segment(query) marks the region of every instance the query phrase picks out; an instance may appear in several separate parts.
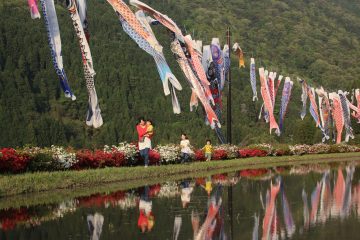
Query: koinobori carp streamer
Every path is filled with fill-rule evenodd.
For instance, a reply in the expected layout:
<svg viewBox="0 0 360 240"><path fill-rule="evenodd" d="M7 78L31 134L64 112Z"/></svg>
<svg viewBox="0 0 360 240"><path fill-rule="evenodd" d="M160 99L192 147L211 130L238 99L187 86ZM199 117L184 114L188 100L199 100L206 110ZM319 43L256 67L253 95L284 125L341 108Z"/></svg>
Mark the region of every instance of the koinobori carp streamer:
<svg viewBox="0 0 360 240"><path fill-rule="evenodd" d="M30 10L31 18L34 19L40 18L40 15L37 4L37 0L28 0L29 10Z"/></svg>
<svg viewBox="0 0 360 240"><path fill-rule="evenodd" d="M171 71L166 61L162 52L162 46L158 42L154 36L146 29L136 17L134 13L130 9L122 0L107 0L109 4L113 7L118 16L124 31L137 43L139 47L145 51L154 58L160 77L162 81L165 95L168 95L175 92L173 90L171 93L171 87L169 83L178 90L182 90L181 86L177 79ZM177 109L174 113L179 113L177 107L173 105L174 109ZM171 96L174 98L174 95Z"/></svg>
<svg viewBox="0 0 360 240"><path fill-rule="evenodd" d="M253 94L253 98L252 99L253 101L257 101L258 100L256 84L256 72L255 59L253 58L251 58L250 63L250 81Z"/></svg>
<svg viewBox="0 0 360 240"><path fill-rule="evenodd" d="M85 34L81 20L78 11L77 5L75 0L69 0L68 6L68 10L70 14L73 24L80 46L82 58L84 74L86 80L86 84L89 97L88 103L88 107L86 120L86 124L95 128L102 126L103 122L102 115L101 117L101 112L97 95L95 88L94 80L95 72L93 66L93 62L91 53L88 41L88 39Z"/></svg>
<svg viewBox="0 0 360 240"><path fill-rule="evenodd" d="M286 77L282 93L281 103L279 117L279 124L280 132L283 132L284 128L284 121L287 110L288 109L288 105L290 101L293 84L293 80L292 82L289 77Z"/></svg>
<svg viewBox="0 0 360 240"><path fill-rule="evenodd" d="M47 31L48 41L50 48L54 67L59 78L61 87L65 94L65 96L74 100L76 99L75 95L72 92L68 83L68 80L63 66L62 49L61 43L60 32L54 2L53 0L40 0L44 17L45 24Z"/></svg>

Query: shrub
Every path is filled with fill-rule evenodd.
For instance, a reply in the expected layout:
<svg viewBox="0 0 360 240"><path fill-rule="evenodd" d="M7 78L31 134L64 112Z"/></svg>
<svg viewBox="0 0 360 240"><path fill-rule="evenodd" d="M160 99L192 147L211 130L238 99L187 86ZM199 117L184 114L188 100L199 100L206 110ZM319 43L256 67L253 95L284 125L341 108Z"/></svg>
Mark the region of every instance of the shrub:
<svg viewBox="0 0 360 240"><path fill-rule="evenodd" d="M30 160L27 167L28 171L34 172L39 171L49 171L60 170L62 169L60 163L56 162L52 157L50 154L42 153L38 153L36 154L31 156Z"/></svg>
<svg viewBox="0 0 360 240"><path fill-rule="evenodd" d="M308 153L310 148L309 145L292 145L294 146L289 146L291 153L291 154L296 155L303 155Z"/></svg>
<svg viewBox="0 0 360 240"><path fill-rule="evenodd" d="M257 157L264 157L268 155L268 152L264 150L260 149L243 149L239 150L239 156L240 158Z"/></svg>
<svg viewBox="0 0 360 240"><path fill-rule="evenodd" d="M273 149L272 155L275 156L282 156L291 155L291 152L289 146L284 144L278 144L274 146Z"/></svg>
<svg viewBox="0 0 360 240"><path fill-rule="evenodd" d="M227 153L225 150L221 149L215 149L213 152L212 156L212 160L224 160L228 158Z"/></svg>
<svg viewBox="0 0 360 240"><path fill-rule="evenodd" d="M238 150L239 152L239 147L238 147L234 145L224 144L222 145L216 146L214 147L214 151L219 150L221 150L225 151L228 159L234 159L239 157Z"/></svg>
<svg viewBox="0 0 360 240"><path fill-rule="evenodd" d="M79 151L76 153L77 163L72 167L75 169L83 169L94 168L113 167L117 167L122 166L126 164L125 155L121 152L114 151L112 152L105 152L101 150L97 150L93 152L89 150L81 150L83 151Z"/></svg>
<svg viewBox="0 0 360 240"><path fill-rule="evenodd" d="M160 158L161 162L166 163L177 163L180 158L180 148L178 145L172 144L168 144L170 145L158 145L154 150L158 153L160 154Z"/></svg>
<svg viewBox="0 0 360 240"><path fill-rule="evenodd" d="M311 154L318 154L329 153L330 149L331 149L330 145L321 143L320 144L316 144L309 147L308 153Z"/></svg>
<svg viewBox="0 0 360 240"><path fill-rule="evenodd" d="M201 150L196 150L195 153L195 157L194 155L195 161L204 161L206 160L204 151L200 149Z"/></svg>
<svg viewBox="0 0 360 240"><path fill-rule="evenodd" d="M359 152L360 150L360 148L356 146L349 145L343 144L333 144L335 145L331 145L329 151L331 153L337 153L354 152Z"/></svg>
<svg viewBox="0 0 360 240"><path fill-rule="evenodd" d="M9 148L5 148L0 150L1 154L0 161L0 173L19 173L25 171L30 160L29 156L24 154L20 154L15 151L15 149Z"/></svg>
<svg viewBox="0 0 360 240"><path fill-rule="evenodd" d="M160 163L161 157L159 153L155 150L151 149L149 153L149 161L150 165L159 165Z"/></svg>

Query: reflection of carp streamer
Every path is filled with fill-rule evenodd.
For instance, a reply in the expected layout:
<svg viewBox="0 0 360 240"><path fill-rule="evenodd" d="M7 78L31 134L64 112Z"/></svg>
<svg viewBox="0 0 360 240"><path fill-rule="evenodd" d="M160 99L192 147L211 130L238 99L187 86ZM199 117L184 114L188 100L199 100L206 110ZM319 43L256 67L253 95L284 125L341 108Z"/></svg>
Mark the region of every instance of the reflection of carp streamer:
<svg viewBox="0 0 360 240"><path fill-rule="evenodd" d="M262 240L266 240L269 239L271 227L274 220L275 214L275 208L276 206L275 201L280 189L280 181L274 186L271 181L270 194L269 199L267 196L266 205L265 215L263 221L263 225L262 227L263 231Z"/></svg>
<svg viewBox="0 0 360 240"><path fill-rule="evenodd" d="M209 233L211 234L212 233L214 229L216 224L216 220L215 217L218 212L220 207L222 203L222 201L221 197L217 203L213 203L213 201L209 207L208 213L206 217L205 221L201 227L195 239L196 240L200 240L207 239L206 237Z"/></svg>
<svg viewBox="0 0 360 240"><path fill-rule="evenodd" d="M284 189L284 184L282 184L281 187L281 194L282 200L283 212L285 223L287 234L288 237L291 238L295 232L296 228L293 218L288 201Z"/></svg>
<svg viewBox="0 0 360 240"><path fill-rule="evenodd" d="M93 214L95 215L88 215L87 218L88 227L90 234L90 240L99 240L102 232L103 223L104 223L104 216L98 213Z"/></svg>

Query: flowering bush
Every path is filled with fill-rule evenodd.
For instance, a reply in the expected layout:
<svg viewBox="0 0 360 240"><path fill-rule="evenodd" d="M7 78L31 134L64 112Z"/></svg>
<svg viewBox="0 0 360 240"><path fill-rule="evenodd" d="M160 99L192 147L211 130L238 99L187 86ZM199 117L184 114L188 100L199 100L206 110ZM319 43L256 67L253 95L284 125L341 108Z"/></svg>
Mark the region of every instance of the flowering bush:
<svg viewBox="0 0 360 240"><path fill-rule="evenodd" d="M359 152L360 150L360 148L356 146L349 145L343 144L334 144L336 145L331 145L329 151L331 153L336 153L353 152Z"/></svg>
<svg viewBox="0 0 360 240"><path fill-rule="evenodd" d="M225 151L228 159L234 159L240 156L238 154L239 149L240 148L234 145L224 144L223 145L215 146L214 148L215 152L217 150L221 150Z"/></svg>
<svg viewBox="0 0 360 240"><path fill-rule="evenodd" d="M256 149L264 151L268 152L267 153L267 155L271 155L273 151L273 146L270 144L254 144L249 146L246 148L251 149Z"/></svg>
<svg viewBox="0 0 360 240"><path fill-rule="evenodd" d="M161 156L156 150L151 149L149 153L149 161L151 165L156 165L160 164Z"/></svg>
<svg viewBox="0 0 360 240"><path fill-rule="evenodd" d="M24 154L24 155L17 153L15 149L9 148L5 148L0 150L1 154L0 161L0 173L17 173L25 171L30 160L29 156Z"/></svg>
<svg viewBox="0 0 360 240"><path fill-rule="evenodd" d="M310 146L308 145L292 145L294 146L289 146L291 154L296 155L301 155L305 154L309 152Z"/></svg>
<svg viewBox="0 0 360 240"><path fill-rule="evenodd" d="M69 169L77 163L76 154L73 152L67 151L62 147L52 145L51 147L51 151L53 159L57 161L62 169Z"/></svg>
<svg viewBox="0 0 360 240"><path fill-rule="evenodd" d="M114 151L110 152L105 152L101 150L97 150L93 152L89 150L83 150L76 153L77 163L72 167L75 169L97 168L108 167L117 167L125 165L126 161L125 160L125 155L121 152Z"/></svg>
<svg viewBox="0 0 360 240"><path fill-rule="evenodd" d="M168 144L170 145L158 145L154 150L159 153L161 157L160 158L162 162L167 163L176 163L180 158L180 148L178 145L172 144Z"/></svg>
<svg viewBox="0 0 360 240"><path fill-rule="evenodd" d="M204 161L206 160L204 151L200 149L201 150L197 150L195 151L195 155L194 157L195 161Z"/></svg>
<svg viewBox="0 0 360 240"><path fill-rule="evenodd" d="M128 162L134 162L138 154L138 152L136 144L124 142L122 142L117 146L114 145L110 147L107 145L104 146L104 152L111 152L115 151L124 153L125 157Z"/></svg>
<svg viewBox="0 0 360 240"><path fill-rule="evenodd" d="M264 157L268 155L268 152L264 150L258 149L243 149L239 150L239 157L243 158L252 157Z"/></svg>
<svg viewBox="0 0 360 240"><path fill-rule="evenodd" d="M228 158L226 150L220 149L215 149L213 152L212 156L212 160L224 160Z"/></svg>
<svg viewBox="0 0 360 240"><path fill-rule="evenodd" d="M308 154L320 154L327 153L329 152L331 147L329 146L331 145L321 143L320 144L316 144L309 147L308 152Z"/></svg>

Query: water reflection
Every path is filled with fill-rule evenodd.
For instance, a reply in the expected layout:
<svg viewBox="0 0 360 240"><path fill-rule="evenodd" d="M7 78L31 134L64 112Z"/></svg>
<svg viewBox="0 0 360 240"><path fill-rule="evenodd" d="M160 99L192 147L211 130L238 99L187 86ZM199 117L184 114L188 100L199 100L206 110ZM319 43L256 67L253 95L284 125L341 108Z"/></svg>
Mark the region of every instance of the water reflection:
<svg viewBox="0 0 360 240"><path fill-rule="evenodd" d="M359 170L353 165L332 168L328 165L308 165L267 169L252 169L226 174L220 174L203 178L187 179L177 182L171 182L111 193L94 195L67 200L57 204L44 205L0 210L0 239L38 239L45 235L50 239L113 239L120 235L125 239L142 239L145 235L147 239L192 239L196 240L211 239L301 239L305 238L316 239L322 234L329 233L325 239L356 239L356 234L351 234L351 231L344 231L339 235L329 235L340 228L339 224L348 224L352 226L359 226L360 198ZM24 238L29 229L33 234ZM58 235L60 230L64 235Z"/></svg>

